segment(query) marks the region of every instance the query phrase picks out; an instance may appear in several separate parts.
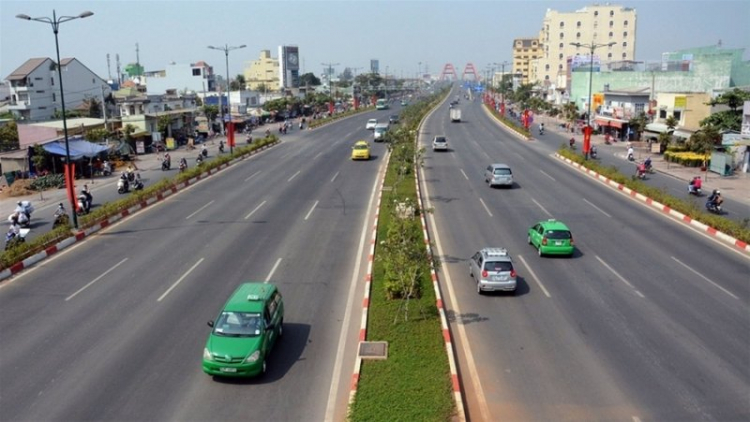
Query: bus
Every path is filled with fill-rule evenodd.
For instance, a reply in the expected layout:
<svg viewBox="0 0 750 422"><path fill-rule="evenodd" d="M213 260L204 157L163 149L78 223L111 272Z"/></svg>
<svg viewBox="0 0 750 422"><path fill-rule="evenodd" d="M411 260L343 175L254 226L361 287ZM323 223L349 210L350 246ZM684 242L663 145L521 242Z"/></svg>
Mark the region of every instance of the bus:
<svg viewBox="0 0 750 422"><path fill-rule="evenodd" d="M389 105L387 100L385 99L378 99L376 103L376 109L379 110L384 110L389 108Z"/></svg>

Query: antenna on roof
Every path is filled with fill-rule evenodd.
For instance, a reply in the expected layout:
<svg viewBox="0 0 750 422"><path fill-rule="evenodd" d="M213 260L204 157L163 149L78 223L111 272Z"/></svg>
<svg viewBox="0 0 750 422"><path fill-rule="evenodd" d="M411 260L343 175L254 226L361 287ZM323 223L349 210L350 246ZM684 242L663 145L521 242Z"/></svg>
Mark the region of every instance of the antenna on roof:
<svg viewBox="0 0 750 422"><path fill-rule="evenodd" d="M110 55L108 52L106 55L108 71L108 78L110 81L112 80L111 75L111 66Z"/></svg>
<svg viewBox="0 0 750 422"><path fill-rule="evenodd" d="M116 54L116 65L118 86L122 84L121 77L121 65L120 61L119 54Z"/></svg>
<svg viewBox="0 0 750 422"><path fill-rule="evenodd" d="M723 46L722 45L722 41L723 40L719 39L717 45L719 47Z"/></svg>
<svg viewBox="0 0 750 422"><path fill-rule="evenodd" d="M136 45L136 62L139 66L140 65L139 54L139 46L137 42L136 41L135 47Z"/></svg>

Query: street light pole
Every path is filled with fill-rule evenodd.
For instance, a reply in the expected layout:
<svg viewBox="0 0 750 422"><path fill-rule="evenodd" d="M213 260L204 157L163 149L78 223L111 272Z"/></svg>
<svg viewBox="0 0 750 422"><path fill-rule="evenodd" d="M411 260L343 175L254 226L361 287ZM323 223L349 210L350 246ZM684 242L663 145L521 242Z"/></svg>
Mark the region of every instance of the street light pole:
<svg viewBox="0 0 750 422"><path fill-rule="evenodd" d="M504 90L505 92L504 81L505 77L504 68L506 65L510 65L511 63L507 61L502 61L504 62L497 64L501 66L501 78L500 82L501 102L501 113L504 117L505 106L504 101Z"/></svg>
<svg viewBox="0 0 750 422"><path fill-rule="evenodd" d="M591 105L593 101L592 83L593 75L593 67L594 51L600 47L611 47L617 43L613 42L602 44L592 43L591 44L573 43L569 44L578 47L588 48L590 52L589 85L588 89L587 112L587 123L589 138L592 131L591 120ZM588 159L589 155L589 151L584 138L584 158Z"/></svg>
<svg viewBox="0 0 750 422"><path fill-rule="evenodd" d="M226 91L227 95L227 115L231 116L230 103L229 97L230 93L229 67L228 61L228 57L229 51L245 48L247 45L234 46L230 47L226 43L224 47L207 46L209 49L213 49L223 51L225 52L226 66L226 73L227 79L226 81L227 87ZM234 153L233 152L233 146L230 142L230 154ZM227 124L224 128L224 133L227 137ZM231 118L230 116L230 122Z"/></svg>
<svg viewBox="0 0 750 422"><path fill-rule="evenodd" d="M61 68L59 47L58 34L60 24L72 20L92 16L94 12L85 11L76 16L56 16L56 12L53 8L53 13L52 18L46 17L31 18L30 16L23 14L16 15L16 19L31 20L51 24L55 38L58 77L59 81L63 126L66 155L66 163L70 170L70 154L68 132L67 126L65 105L63 84ZM78 225L75 199L75 195L68 195L71 202L72 218L74 228L77 229ZM71 185L68 192L73 192Z"/></svg>

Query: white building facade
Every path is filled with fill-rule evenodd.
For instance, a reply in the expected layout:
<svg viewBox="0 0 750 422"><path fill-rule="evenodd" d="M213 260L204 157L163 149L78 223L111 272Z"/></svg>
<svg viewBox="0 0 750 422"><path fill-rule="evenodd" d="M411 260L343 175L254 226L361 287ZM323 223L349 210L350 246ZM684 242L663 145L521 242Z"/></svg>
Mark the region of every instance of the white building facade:
<svg viewBox="0 0 750 422"><path fill-rule="evenodd" d="M4 79L9 82L10 92L10 100L9 109L17 119L32 121L40 121L52 119L57 111L62 112L62 107L57 67L54 61L49 58L34 58L29 60ZM101 78L75 58L66 58L61 60L61 72L63 76L63 83L66 111L71 111L81 105L85 100L93 98L101 103L111 92L110 86Z"/></svg>
<svg viewBox="0 0 750 422"><path fill-rule="evenodd" d="M198 93L215 90L215 76L213 72L213 68L203 61L196 62L198 63L182 64L173 62L167 65L163 72L153 72L151 76L146 79L147 93L157 95L164 94L169 91L174 91L178 93Z"/></svg>

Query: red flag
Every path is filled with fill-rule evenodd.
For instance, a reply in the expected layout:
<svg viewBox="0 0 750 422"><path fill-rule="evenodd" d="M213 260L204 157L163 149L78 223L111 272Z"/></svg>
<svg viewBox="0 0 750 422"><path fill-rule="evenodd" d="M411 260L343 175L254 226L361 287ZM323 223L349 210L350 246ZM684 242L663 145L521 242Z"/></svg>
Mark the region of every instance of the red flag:
<svg viewBox="0 0 750 422"><path fill-rule="evenodd" d="M329 103L329 114L333 115L334 111L334 103L335 102L331 101Z"/></svg>
<svg viewBox="0 0 750 422"><path fill-rule="evenodd" d="M234 122L229 121L227 129L228 129L227 136L227 142L230 147L234 147L235 145L234 126Z"/></svg>
<svg viewBox="0 0 750 422"><path fill-rule="evenodd" d="M74 173L75 169L75 163L64 163L64 176L68 198L71 204L74 204L74 211L77 211L77 201L75 201Z"/></svg>
<svg viewBox="0 0 750 422"><path fill-rule="evenodd" d="M593 130L591 126L587 125L584 129L584 131L583 150L584 154L588 154L590 147L591 135Z"/></svg>
<svg viewBox="0 0 750 422"><path fill-rule="evenodd" d="M359 107L359 99L360 98L356 97L354 99L354 108L356 111Z"/></svg>

